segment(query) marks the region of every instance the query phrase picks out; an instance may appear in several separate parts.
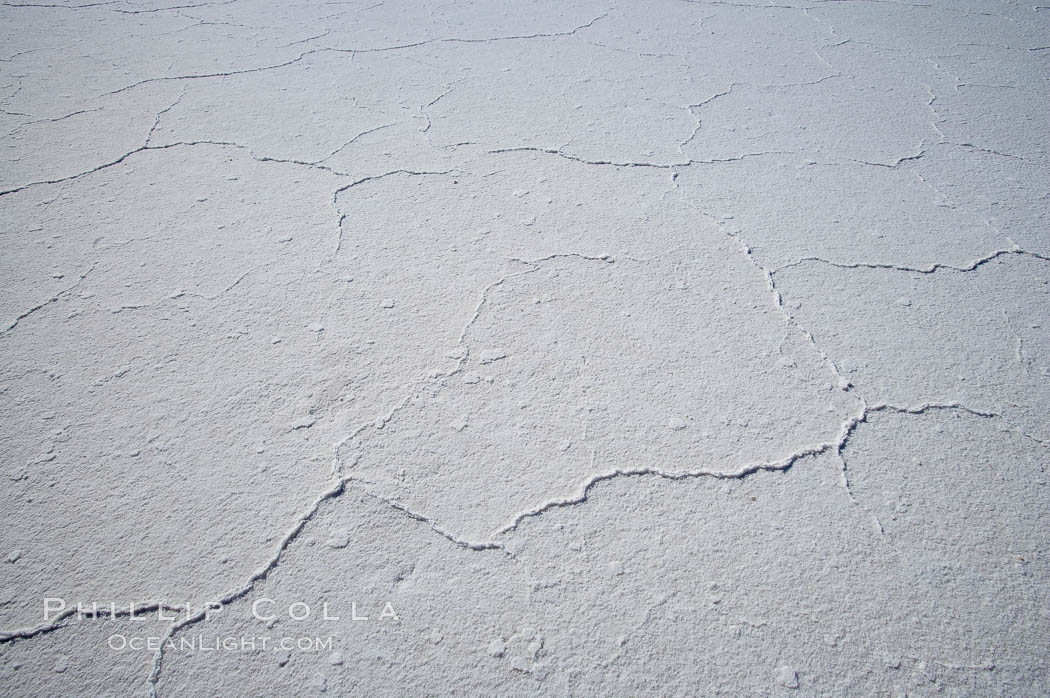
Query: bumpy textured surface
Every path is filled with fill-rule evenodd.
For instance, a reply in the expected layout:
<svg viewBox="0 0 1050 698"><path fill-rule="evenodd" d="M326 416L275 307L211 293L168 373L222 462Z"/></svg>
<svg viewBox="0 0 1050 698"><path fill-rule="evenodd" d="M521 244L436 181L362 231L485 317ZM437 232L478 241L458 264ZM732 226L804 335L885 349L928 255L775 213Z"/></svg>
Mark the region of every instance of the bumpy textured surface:
<svg viewBox="0 0 1050 698"><path fill-rule="evenodd" d="M202 2L19 0L0 3L0 468L0 695L209 695L1045 695L1050 692L1050 484L1050 7L997 0L737 2Z"/></svg>

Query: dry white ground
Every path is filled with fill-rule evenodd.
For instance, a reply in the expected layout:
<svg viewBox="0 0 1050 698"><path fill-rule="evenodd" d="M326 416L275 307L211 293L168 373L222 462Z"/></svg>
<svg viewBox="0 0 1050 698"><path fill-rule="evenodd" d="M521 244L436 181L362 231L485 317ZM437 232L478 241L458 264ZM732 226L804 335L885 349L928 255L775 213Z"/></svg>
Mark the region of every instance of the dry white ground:
<svg viewBox="0 0 1050 698"><path fill-rule="evenodd" d="M0 4L0 465L0 694L14 696L505 695L1048 695L1050 688L1050 7L1001 0L710 2L525 2L16 0Z"/></svg>

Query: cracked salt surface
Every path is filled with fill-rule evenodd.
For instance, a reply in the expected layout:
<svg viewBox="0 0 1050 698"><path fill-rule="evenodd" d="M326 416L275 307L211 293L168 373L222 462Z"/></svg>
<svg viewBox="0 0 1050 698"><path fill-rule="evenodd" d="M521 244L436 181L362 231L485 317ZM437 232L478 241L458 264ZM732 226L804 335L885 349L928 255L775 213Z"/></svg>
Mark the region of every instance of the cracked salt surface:
<svg viewBox="0 0 1050 698"><path fill-rule="evenodd" d="M1028 5L974 2L666 2L650 5L424 2L275 3L261 0L66 2L0 2L0 275L0 552L0 693L7 695L742 695L1042 695L1050 691L1047 526L1050 278L1048 108L1050 11Z"/></svg>

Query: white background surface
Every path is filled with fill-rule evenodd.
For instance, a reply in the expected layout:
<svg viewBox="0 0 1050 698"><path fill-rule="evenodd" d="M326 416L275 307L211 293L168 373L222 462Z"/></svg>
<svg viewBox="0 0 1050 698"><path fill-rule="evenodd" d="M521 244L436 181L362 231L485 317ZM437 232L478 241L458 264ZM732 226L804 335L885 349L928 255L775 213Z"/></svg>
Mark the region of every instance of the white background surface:
<svg viewBox="0 0 1050 698"><path fill-rule="evenodd" d="M1050 690L1047 478L1050 400L1050 108L1050 8L1007 2L618 3L425 2L58 2L0 5L0 420L0 693L7 695L900 695L1044 695ZM222 637L329 638L323 651L112 650L113 635L211 643ZM118 617L44 619L44 598L118 605ZM126 618L130 603L192 609L174 621ZM250 613L259 599L272 599L282 618L270 625ZM295 622L285 611L296 602L311 606L312 618ZM205 620L197 610L217 598L225 608ZM378 618L388 602L399 618Z"/></svg>

